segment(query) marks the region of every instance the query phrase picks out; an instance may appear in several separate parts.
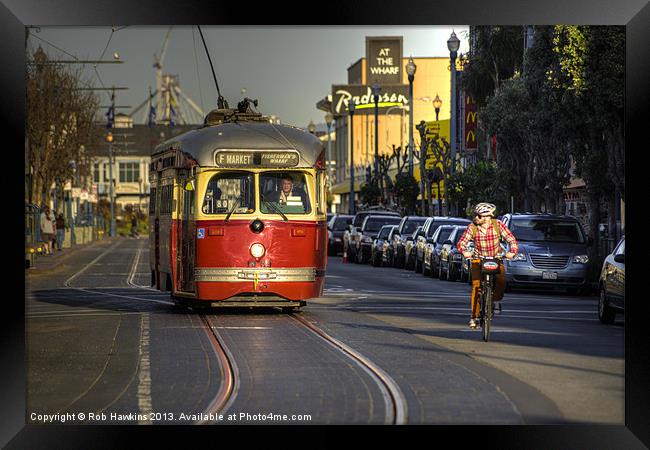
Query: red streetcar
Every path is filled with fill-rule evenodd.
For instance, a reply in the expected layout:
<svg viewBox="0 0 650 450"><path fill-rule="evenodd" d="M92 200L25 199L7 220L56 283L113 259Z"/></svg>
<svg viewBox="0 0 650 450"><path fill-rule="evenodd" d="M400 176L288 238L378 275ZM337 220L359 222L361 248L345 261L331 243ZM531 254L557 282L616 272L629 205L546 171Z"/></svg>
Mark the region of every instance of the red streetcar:
<svg viewBox="0 0 650 450"><path fill-rule="evenodd" d="M327 245L324 147L316 137L298 128L270 123L263 115L216 109L208 115L204 126L171 139L157 146L151 156L150 259L152 283L157 289L169 291L176 303L185 306L281 306L286 312L306 304L305 299L322 296L327 256Z"/></svg>

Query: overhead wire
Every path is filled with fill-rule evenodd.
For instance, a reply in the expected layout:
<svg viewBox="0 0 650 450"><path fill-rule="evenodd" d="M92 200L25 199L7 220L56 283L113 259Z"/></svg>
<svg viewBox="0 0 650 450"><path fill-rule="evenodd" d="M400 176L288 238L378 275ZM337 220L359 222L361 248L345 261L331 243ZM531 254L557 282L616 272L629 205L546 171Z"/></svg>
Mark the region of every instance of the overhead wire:
<svg viewBox="0 0 650 450"><path fill-rule="evenodd" d="M205 113L205 109L203 99L202 92L202 88L200 80L198 61L198 58L196 48L196 44L194 27L192 27L193 48L194 52L196 69L197 77L198 81L201 106L202 111Z"/></svg>

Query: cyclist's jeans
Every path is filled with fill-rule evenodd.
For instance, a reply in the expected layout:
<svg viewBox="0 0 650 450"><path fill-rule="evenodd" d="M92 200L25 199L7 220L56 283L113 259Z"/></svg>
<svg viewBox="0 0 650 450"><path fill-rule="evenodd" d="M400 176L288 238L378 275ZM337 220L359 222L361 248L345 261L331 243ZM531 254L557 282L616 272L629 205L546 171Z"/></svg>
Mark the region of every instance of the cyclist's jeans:
<svg viewBox="0 0 650 450"><path fill-rule="evenodd" d="M472 317L478 317L480 310L480 285L481 279L480 260L472 260L472 284L471 303ZM505 275L503 262L500 265L500 271L496 276L496 284L494 294L494 301L498 301L503 298L505 290Z"/></svg>

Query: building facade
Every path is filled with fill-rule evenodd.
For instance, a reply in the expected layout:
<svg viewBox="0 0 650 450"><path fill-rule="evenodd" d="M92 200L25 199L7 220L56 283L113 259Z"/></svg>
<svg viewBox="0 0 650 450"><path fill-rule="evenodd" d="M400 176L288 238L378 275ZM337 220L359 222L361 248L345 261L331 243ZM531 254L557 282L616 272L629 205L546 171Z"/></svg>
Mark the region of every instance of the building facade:
<svg viewBox="0 0 650 450"><path fill-rule="evenodd" d="M413 142L416 149L420 148L420 134L415 128L421 121L449 120L451 115L451 74L449 57L412 57L417 68L414 77L412 105L409 96L409 82L405 66L409 58L402 52L402 36L387 37L366 37L366 55L347 68L347 85L333 84L331 93L315 104L318 109L332 113L335 120L333 127L336 139L332 149L332 158L336 160L332 192L335 197L336 211L347 213L349 206L351 163L355 169L354 189L357 194L365 180L368 166L374 168L375 154L392 156L394 148L408 149L409 139L409 109L413 108ZM372 87L376 84L380 88L377 109L377 121L375 121L375 106ZM420 179L419 160L415 159L413 166L416 180ZM437 118L433 103L437 96L442 102ZM349 105L352 100L356 106L352 120L349 112Z"/></svg>

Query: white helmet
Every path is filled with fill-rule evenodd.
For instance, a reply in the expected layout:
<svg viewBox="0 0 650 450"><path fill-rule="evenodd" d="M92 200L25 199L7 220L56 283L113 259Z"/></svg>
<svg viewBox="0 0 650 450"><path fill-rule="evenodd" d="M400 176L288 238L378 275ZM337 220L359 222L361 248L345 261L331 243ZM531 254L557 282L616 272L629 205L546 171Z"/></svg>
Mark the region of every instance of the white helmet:
<svg viewBox="0 0 650 450"><path fill-rule="evenodd" d="M488 214L494 217L495 213L496 207L494 204L488 203L483 203L485 202L477 204L474 208L474 214L477 215L484 215Z"/></svg>

